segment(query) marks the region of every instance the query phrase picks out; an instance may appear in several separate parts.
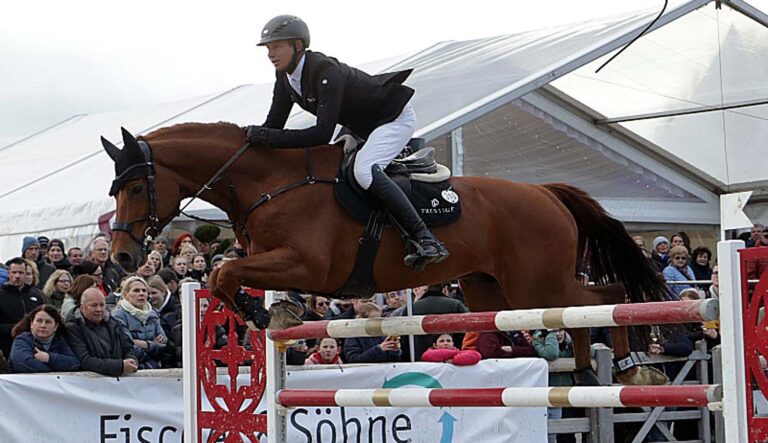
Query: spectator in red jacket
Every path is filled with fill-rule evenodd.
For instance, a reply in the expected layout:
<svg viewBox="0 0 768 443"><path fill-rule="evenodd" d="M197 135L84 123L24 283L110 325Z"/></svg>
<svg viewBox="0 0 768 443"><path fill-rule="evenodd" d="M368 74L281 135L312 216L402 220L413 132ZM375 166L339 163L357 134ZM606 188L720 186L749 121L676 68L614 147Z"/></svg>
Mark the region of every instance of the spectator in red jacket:
<svg viewBox="0 0 768 443"><path fill-rule="evenodd" d="M423 353L421 360L428 362L447 362L459 366L465 366L477 364L481 358L480 353L474 350L460 350L455 347L453 343L453 337L449 334L432 335L432 346Z"/></svg>
<svg viewBox="0 0 768 443"><path fill-rule="evenodd" d="M333 364L339 364L343 363L339 354L340 348L337 339L333 338L324 338L319 341L318 349L314 352L305 360L304 365Z"/></svg>
<svg viewBox="0 0 768 443"><path fill-rule="evenodd" d="M483 359L496 358L538 357L531 343L528 342L523 334L518 331L503 332L497 331L495 332L485 332L481 333L476 346L477 351L482 355Z"/></svg>

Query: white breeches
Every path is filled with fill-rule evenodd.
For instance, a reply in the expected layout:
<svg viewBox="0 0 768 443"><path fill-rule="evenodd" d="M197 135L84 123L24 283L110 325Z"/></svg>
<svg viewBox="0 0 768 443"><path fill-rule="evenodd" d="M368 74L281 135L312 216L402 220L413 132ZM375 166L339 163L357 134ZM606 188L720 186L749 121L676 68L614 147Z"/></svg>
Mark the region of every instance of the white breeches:
<svg viewBox="0 0 768 443"><path fill-rule="evenodd" d="M362 188L367 190L372 182L372 168L375 164L380 166L383 171L393 159L403 150L415 131L416 115L410 101L398 117L393 121L378 127L371 133L362 149L358 152L354 166L354 175L357 182Z"/></svg>

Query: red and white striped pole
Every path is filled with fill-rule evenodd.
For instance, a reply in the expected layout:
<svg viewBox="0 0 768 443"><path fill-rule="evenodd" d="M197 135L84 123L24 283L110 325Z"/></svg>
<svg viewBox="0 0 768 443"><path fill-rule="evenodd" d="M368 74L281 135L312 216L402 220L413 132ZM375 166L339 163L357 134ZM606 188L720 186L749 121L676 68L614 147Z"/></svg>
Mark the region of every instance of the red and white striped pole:
<svg viewBox="0 0 768 443"><path fill-rule="evenodd" d="M602 407L703 407L722 400L722 390L720 385L666 385L660 386L544 387L479 388L459 389L430 389L420 388L319 390L285 389L278 392L277 401L284 407L314 407L318 406L341 407L579 407L587 408Z"/></svg>
<svg viewBox="0 0 768 443"><path fill-rule="evenodd" d="M309 322L296 327L270 332L270 337L274 340L333 337L337 338L397 335L421 335L460 332L481 332L537 329L603 327L682 323L710 321L718 319L719 307L717 299L708 299L693 301L656 302L629 304L487 312L364 319L320 321Z"/></svg>

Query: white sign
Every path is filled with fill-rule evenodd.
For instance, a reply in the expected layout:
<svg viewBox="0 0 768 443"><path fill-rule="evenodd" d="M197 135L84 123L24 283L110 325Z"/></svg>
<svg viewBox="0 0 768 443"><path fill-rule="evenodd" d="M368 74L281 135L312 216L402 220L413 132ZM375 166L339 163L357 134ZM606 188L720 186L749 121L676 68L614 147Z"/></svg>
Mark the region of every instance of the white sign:
<svg viewBox="0 0 768 443"><path fill-rule="evenodd" d="M743 211L748 201L752 194L752 191L735 193L720 195L721 230L728 230L745 228L749 228L753 226L752 222Z"/></svg>
<svg viewBox="0 0 768 443"><path fill-rule="evenodd" d="M82 442L180 443L183 438L182 383L176 370L152 371L153 376L133 376L121 378L102 377L87 373L57 374L16 374L0 375L0 402L3 406L0 424L0 441L15 442L29 441ZM546 441L546 408L312 408L291 409L288 416L290 441L319 443L406 442L472 443L517 442L533 443ZM474 366L462 367L442 363L388 364L355 367L289 371L287 387L311 389L426 387L443 388L534 387L547 385L547 363L541 359L510 359L506 360L485 360ZM248 375L241 375L237 383L248 383ZM220 381L226 383L226 375Z"/></svg>

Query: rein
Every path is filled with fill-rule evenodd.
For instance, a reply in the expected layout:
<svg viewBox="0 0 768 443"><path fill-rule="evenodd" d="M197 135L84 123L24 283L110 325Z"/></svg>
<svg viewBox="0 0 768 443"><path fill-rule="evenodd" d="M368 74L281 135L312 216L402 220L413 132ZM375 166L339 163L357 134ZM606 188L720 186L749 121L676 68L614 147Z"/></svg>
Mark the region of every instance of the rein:
<svg viewBox="0 0 768 443"><path fill-rule="evenodd" d="M338 178L329 179L315 177L312 171L311 148L305 148L305 155L307 162L307 176L301 180L279 188L274 191L261 194L259 199L251 205L242 217L228 225L223 224L185 213L184 210L205 191L210 191L223 174L251 145L247 142L232 155L213 175L207 182L203 184L187 203L164 220L160 220L157 213L155 174L154 164L149 146L145 141L138 141L145 158L145 162L134 165L124 172L113 181L112 190L118 190L122 182L127 181L126 173L142 167L147 169L145 177L148 181L149 213L145 217L128 222L114 221L112 231L122 231L128 234L132 240L141 246L145 255L149 254L153 238L158 235L164 226L180 214L195 220L210 223L223 228L232 229L236 228L246 236L245 221L253 211L276 196L305 185L311 185L317 183L323 183L334 184L339 182ZM131 231L134 223L146 221L150 224L144 232L145 239L136 238ZM233 208L237 199L233 190Z"/></svg>

